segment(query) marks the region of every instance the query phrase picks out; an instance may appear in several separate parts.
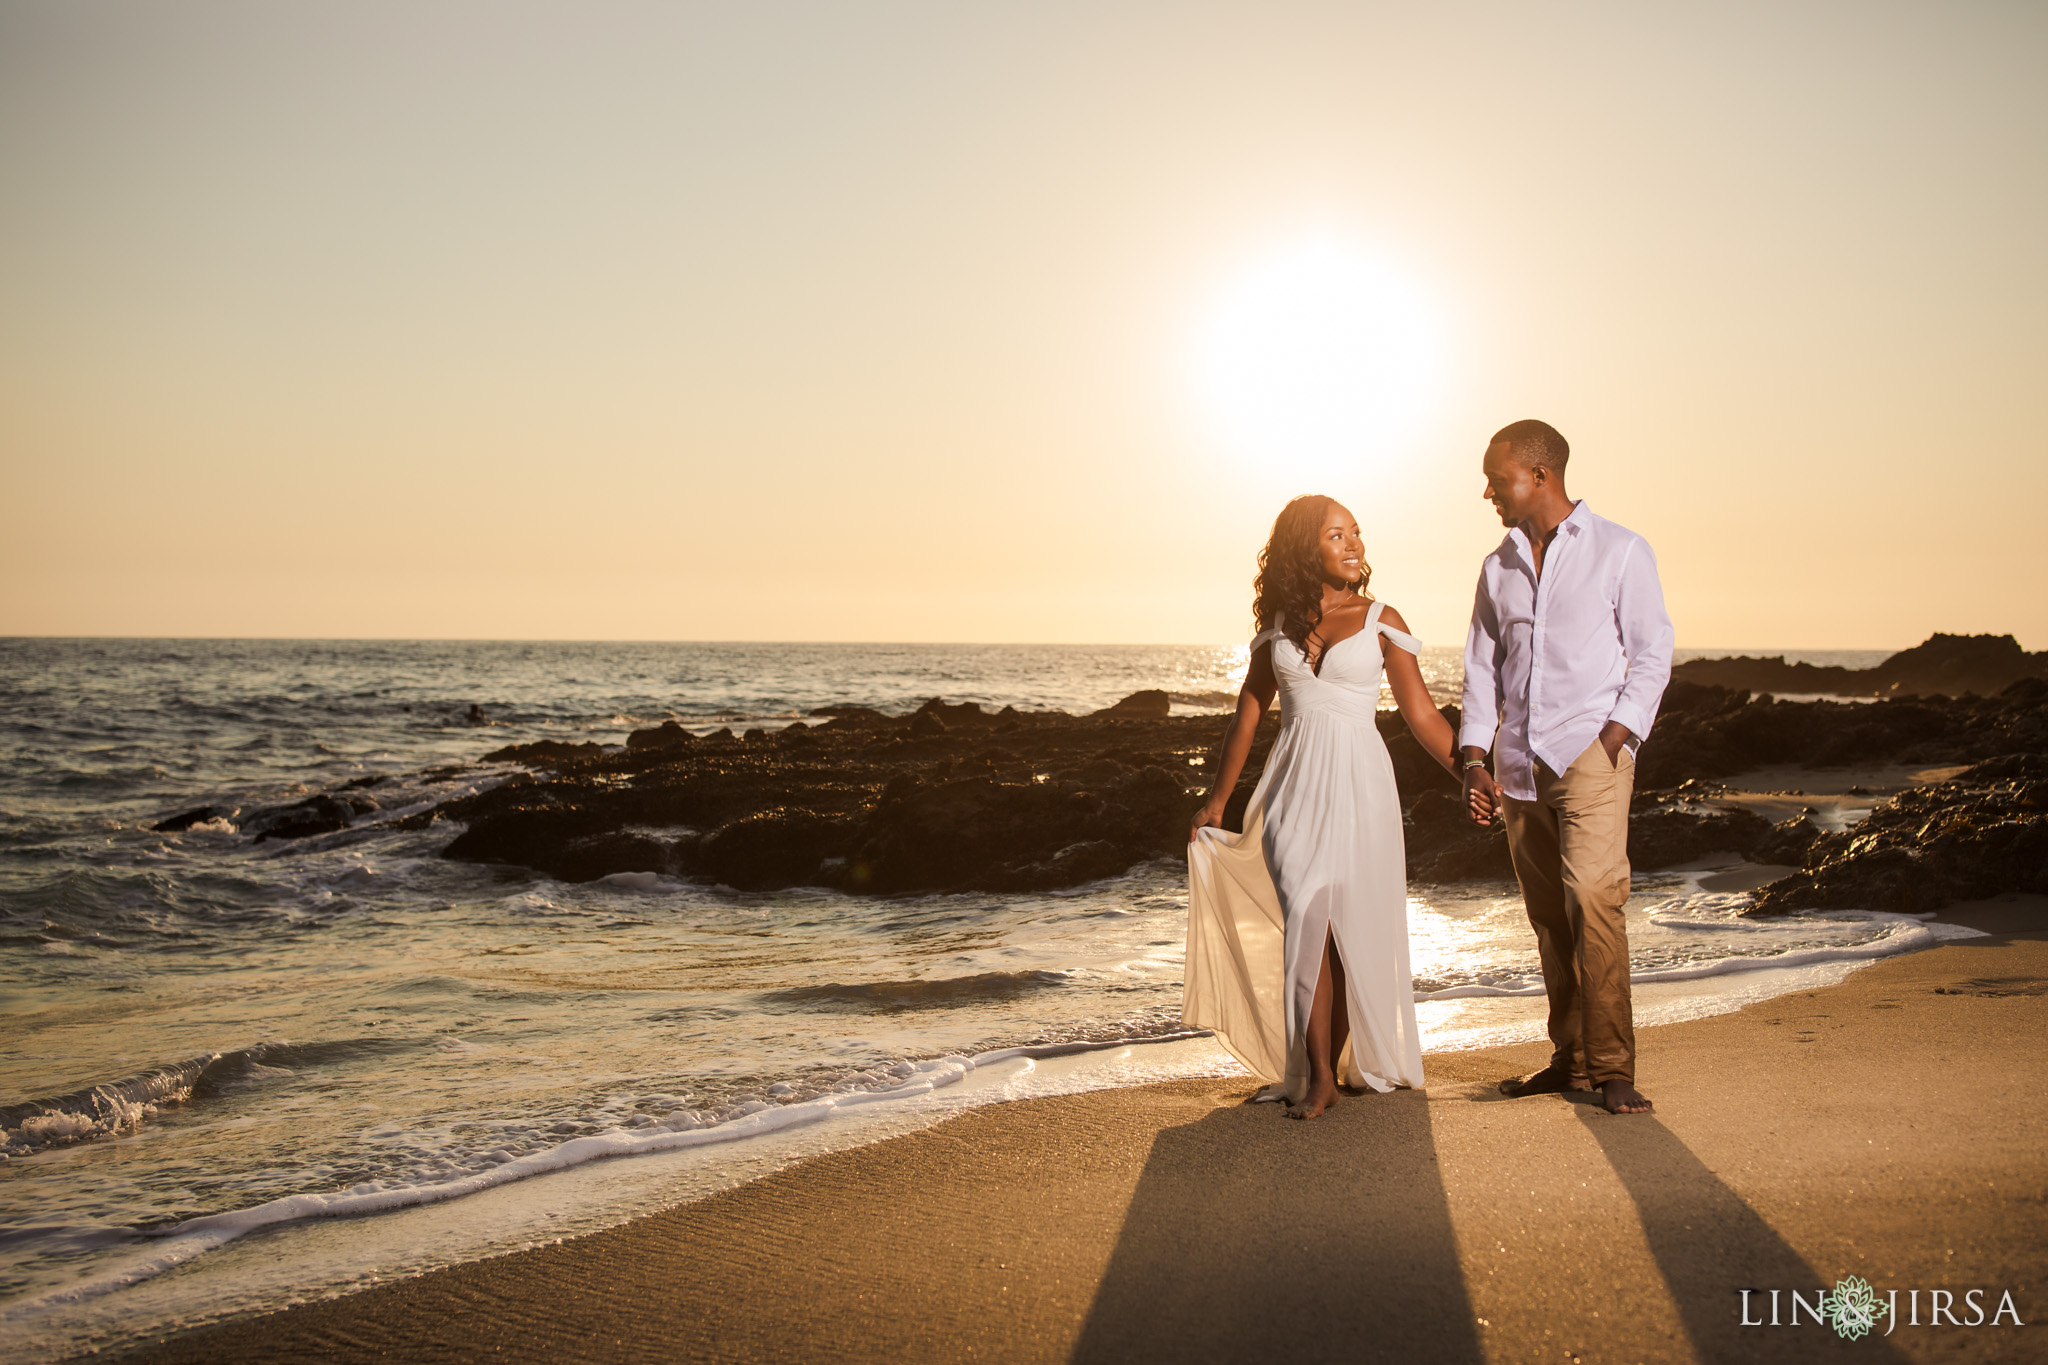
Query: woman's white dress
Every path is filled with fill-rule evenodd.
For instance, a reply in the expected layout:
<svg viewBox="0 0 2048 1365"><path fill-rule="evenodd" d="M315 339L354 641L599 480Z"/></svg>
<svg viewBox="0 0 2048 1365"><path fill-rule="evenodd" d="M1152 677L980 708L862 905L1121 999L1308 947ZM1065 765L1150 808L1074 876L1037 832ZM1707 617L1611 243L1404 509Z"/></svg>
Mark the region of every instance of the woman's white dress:
<svg viewBox="0 0 2048 1365"><path fill-rule="evenodd" d="M1375 602L1361 631L1326 649L1319 674L1276 626L1254 639L1253 648L1270 641L1283 722L1246 813L1243 835L1204 827L1190 847L1190 900L1183 1021L1212 1030L1228 1052L1294 1102L1307 1093L1306 1024L1320 972L1325 936L1332 936L1346 976L1350 1040L1337 1063L1340 1081L1381 1091L1424 1083L1408 952L1404 839L1394 772L1375 720L1384 662L1382 639L1414 653L1421 642L1379 620L1384 605Z"/></svg>

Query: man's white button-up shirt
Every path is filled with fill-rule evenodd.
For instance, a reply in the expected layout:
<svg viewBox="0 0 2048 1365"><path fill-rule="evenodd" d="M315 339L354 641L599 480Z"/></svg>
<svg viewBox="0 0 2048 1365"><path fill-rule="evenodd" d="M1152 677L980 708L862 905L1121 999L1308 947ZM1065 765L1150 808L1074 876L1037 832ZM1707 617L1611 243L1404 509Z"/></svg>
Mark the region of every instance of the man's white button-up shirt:
<svg viewBox="0 0 2048 1365"><path fill-rule="evenodd" d="M1674 632L1664 606L1654 555L1644 538L1595 514L1580 500L1549 543L1539 579L1529 539L1520 528L1513 529L1482 566L1465 654L1460 745L1494 750L1495 775L1508 796L1534 801L1536 760L1560 774L1594 742L1607 720L1619 721L1640 741L1649 735L1670 671Z"/></svg>

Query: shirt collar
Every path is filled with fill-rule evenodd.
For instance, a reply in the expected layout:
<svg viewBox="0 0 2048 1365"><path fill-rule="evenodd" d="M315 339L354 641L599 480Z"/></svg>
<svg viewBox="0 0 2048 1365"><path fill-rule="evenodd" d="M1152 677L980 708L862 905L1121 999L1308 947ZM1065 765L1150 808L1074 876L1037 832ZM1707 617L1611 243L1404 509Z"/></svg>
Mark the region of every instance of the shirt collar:
<svg viewBox="0 0 2048 1365"><path fill-rule="evenodd" d="M1588 504L1584 499L1576 500L1573 512L1558 524L1560 533L1568 530L1575 537L1589 529L1593 515ZM1509 530L1505 542L1525 564L1534 565L1533 550L1528 537L1518 524Z"/></svg>

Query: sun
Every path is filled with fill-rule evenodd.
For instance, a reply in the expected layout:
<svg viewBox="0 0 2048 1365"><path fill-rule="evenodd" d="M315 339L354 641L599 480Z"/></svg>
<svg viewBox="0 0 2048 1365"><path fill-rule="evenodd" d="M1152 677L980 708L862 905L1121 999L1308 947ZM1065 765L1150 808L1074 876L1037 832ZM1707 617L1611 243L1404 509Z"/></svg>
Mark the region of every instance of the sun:
<svg viewBox="0 0 2048 1365"><path fill-rule="evenodd" d="M1357 243L1326 233L1286 243L1248 263L1213 298L1198 330L1194 369L1199 399L1233 455L1255 461L1261 474L1300 481L1303 487L1350 484L1390 457L1421 414L1440 376L1442 343L1436 309L1410 276Z"/></svg>

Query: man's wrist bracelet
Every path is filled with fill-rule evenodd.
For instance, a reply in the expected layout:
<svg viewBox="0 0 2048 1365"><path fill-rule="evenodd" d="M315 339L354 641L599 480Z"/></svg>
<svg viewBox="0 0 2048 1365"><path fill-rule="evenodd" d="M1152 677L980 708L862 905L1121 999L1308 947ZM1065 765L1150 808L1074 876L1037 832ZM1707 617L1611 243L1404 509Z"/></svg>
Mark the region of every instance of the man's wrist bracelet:
<svg viewBox="0 0 2048 1365"><path fill-rule="evenodd" d="M1482 768L1486 766L1486 761L1483 759L1467 759L1463 761L1462 766L1463 770L1469 770L1476 767Z"/></svg>

